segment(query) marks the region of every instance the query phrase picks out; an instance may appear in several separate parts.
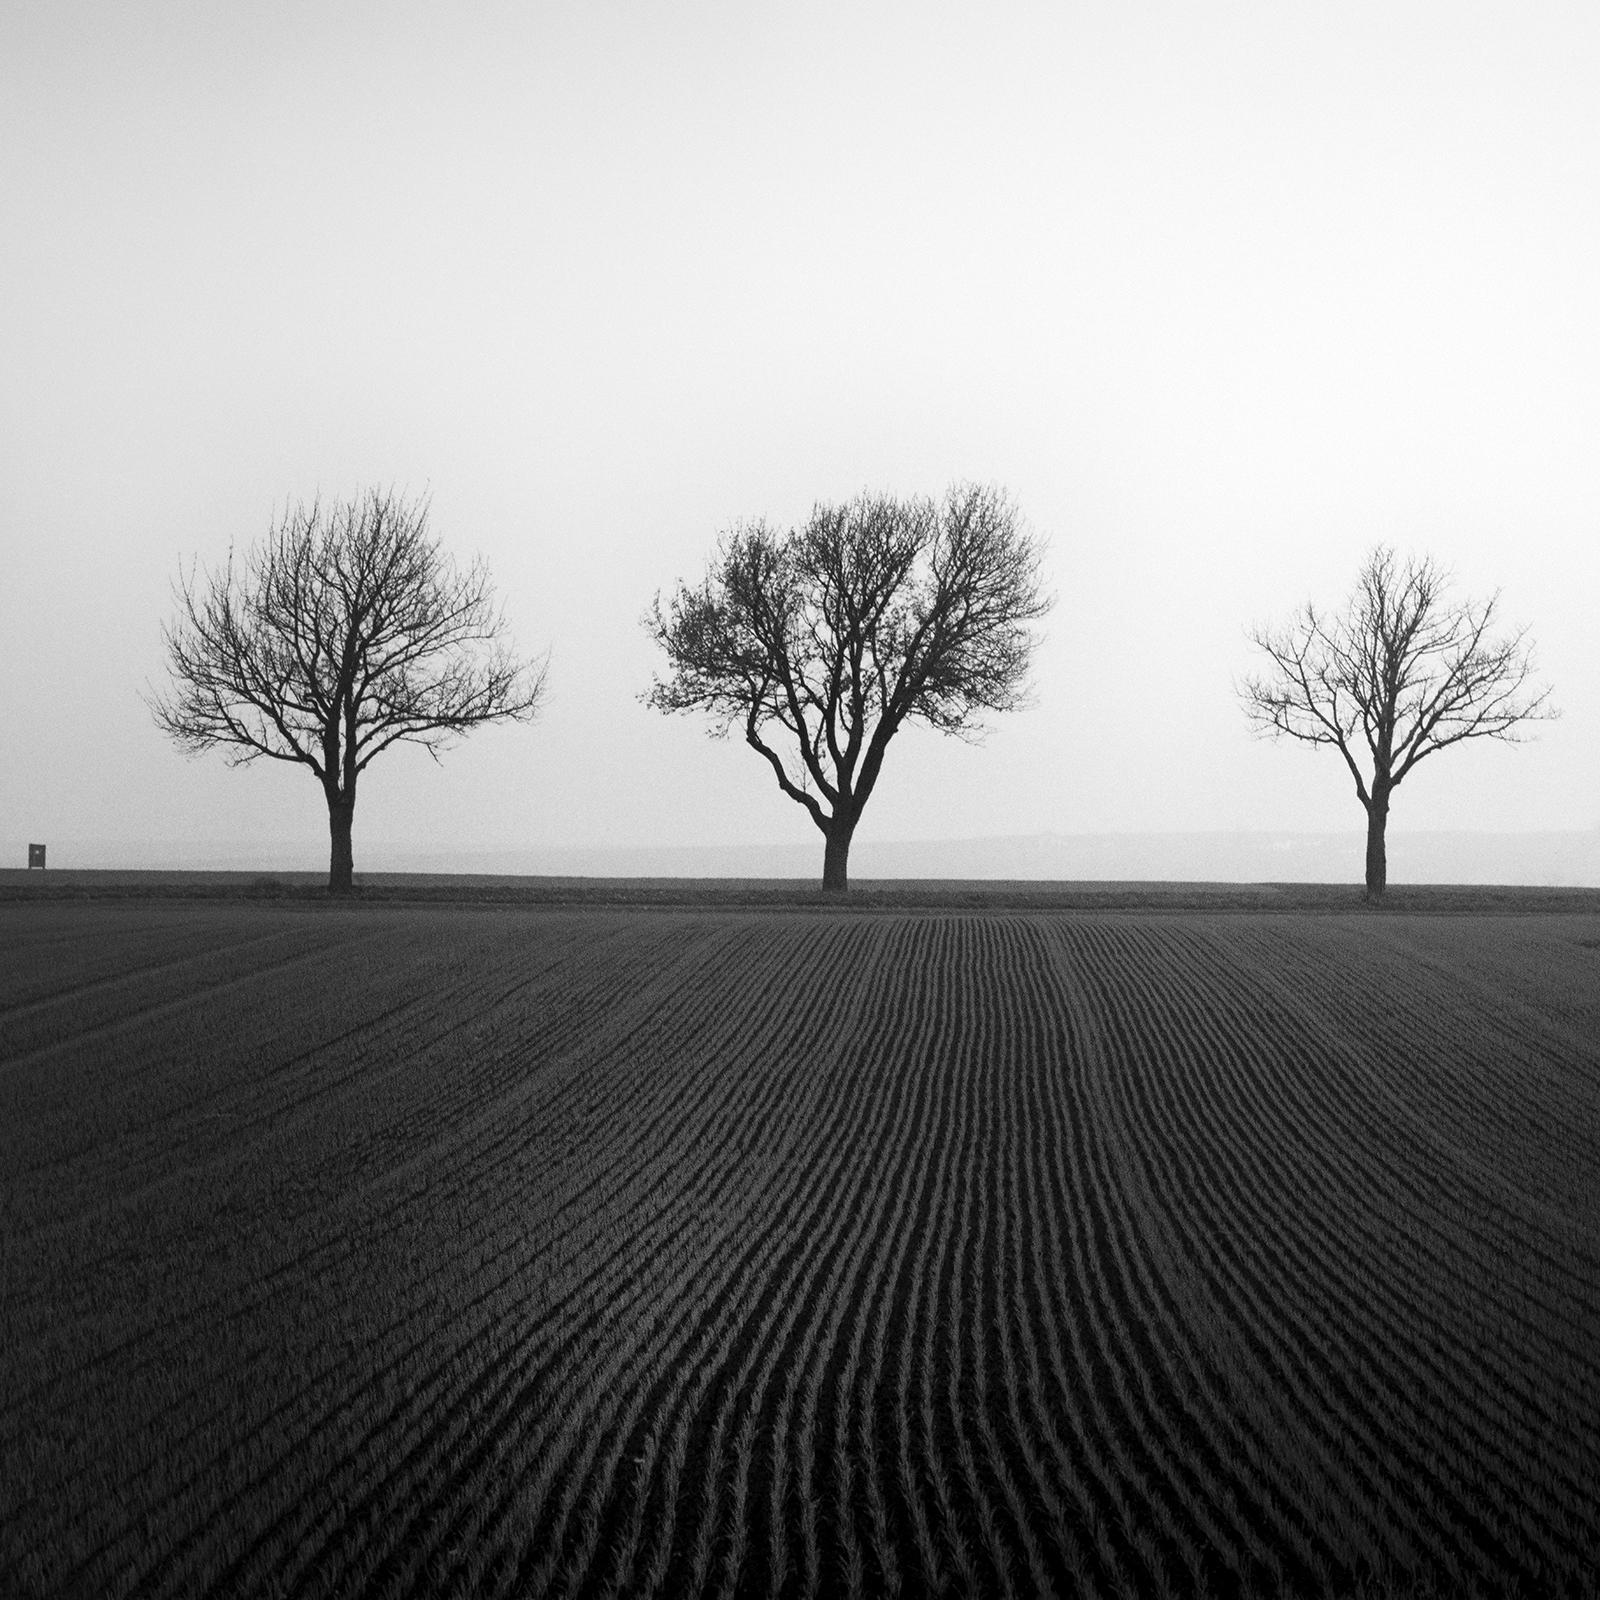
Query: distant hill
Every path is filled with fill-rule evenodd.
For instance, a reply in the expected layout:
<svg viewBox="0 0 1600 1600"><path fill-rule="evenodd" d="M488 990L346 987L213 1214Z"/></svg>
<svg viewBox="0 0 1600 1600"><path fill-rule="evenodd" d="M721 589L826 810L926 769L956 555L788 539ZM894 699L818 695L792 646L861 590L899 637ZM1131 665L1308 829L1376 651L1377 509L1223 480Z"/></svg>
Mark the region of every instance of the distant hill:
<svg viewBox="0 0 1600 1600"><path fill-rule="evenodd" d="M1000 879L1065 881L1273 882L1354 883L1362 878L1363 835L1351 833L1217 832L1047 834L955 840L893 841L859 840L851 855L854 878ZM357 836L357 871L418 871L591 877L806 878L821 875L821 843L669 847L608 847L437 851ZM1534 833L1410 832L1396 826L1389 839L1390 882L1600 887L1600 830ZM62 867L317 870L327 865L323 839L262 844L242 851L175 841L61 840L51 843L51 865ZM25 847L9 850L5 864L26 865Z"/></svg>
<svg viewBox="0 0 1600 1600"><path fill-rule="evenodd" d="M852 852L851 871L856 878L1004 879L1082 881L1359 882L1363 872L1363 834L1195 833L1042 835L935 841L859 841ZM1396 829L1389 842L1390 882L1600 886L1600 832L1524 834L1445 832L1405 834ZM453 868L589 876L810 877L821 873L821 841L813 845L550 851L496 854L494 864Z"/></svg>

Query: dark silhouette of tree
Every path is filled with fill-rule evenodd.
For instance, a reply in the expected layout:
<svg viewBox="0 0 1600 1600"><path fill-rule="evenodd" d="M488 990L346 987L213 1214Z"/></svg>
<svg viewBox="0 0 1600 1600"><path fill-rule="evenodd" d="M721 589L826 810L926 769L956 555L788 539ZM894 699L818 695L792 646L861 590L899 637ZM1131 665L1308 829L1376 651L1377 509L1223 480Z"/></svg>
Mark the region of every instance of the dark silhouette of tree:
<svg viewBox="0 0 1600 1600"><path fill-rule="evenodd" d="M1386 888L1386 825L1393 792L1422 758L1474 737L1518 742L1525 723L1557 715L1548 703L1550 690L1530 688L1533 664L1524 629L1495 637L1499 593L1482 603L1450 600L1447 575L1428 557L1399 560L1392 549L1378 546L1367 558L1343 615L1327 617L1310 603L1282 629L1255 628L1249 637L1271 660L1265 674L1246 678L1239 690L1247 716L1260 734L1334 746L1345 761L1368 819L1365 878L1367 898L1379 899Z"/></svg>
<svg viewBox="0 0 1600 1600"><path fill-rule="evenodd" d="M941 502L863 495L841 506L817 505L805 526L784 534L759 521L739 525L723 535L704 581L694 589L681 584L664 610L659 594L644 622L666 653L670 671L642 698L661 712L708 711L720 737L738 725L748 744L770 764L782 793L804 807L825 838L824 888L845 891L850 840L878 780L889 741L907 721L921 721L945 733L975 738L982 714L1019 706L1033 641L1026 624L1042 616L1051 604L1038 587L1039 549L1004 493L991 487L957 486Z"/></svg>
<svg viewBox="0 0 1600 1600"><path fill-rule="evenodd" d="M543 694L544 665L516 661L503 641L504 623L481 561L462 572L427 531L428 506L376 490L326 508L318 504L287 511L263 542L219 571L179 575L177 620L163 629L173 687L148 701L159 726L191 754L221 746L235 765L266 757L308 766L321 784L328 805L331 843L329 892L349 892L353 883L352 824L359 776L379 752L399 742L419 743L434 756L464 732L485 723L532 718Z"/></svg>

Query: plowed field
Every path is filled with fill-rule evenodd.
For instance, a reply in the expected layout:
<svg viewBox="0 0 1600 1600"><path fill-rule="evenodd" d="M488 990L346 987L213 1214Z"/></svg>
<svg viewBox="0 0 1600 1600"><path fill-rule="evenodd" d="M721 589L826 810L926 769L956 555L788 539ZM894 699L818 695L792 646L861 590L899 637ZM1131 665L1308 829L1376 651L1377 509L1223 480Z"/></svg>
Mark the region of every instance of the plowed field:
<svg viewBox="0 0 1600 1600"><path fill-rule="evenodd" d="M1600 1551L1600 917L550 908L151 902L0 904L0 1594L199 1594L1587 1594Z"/></svg>

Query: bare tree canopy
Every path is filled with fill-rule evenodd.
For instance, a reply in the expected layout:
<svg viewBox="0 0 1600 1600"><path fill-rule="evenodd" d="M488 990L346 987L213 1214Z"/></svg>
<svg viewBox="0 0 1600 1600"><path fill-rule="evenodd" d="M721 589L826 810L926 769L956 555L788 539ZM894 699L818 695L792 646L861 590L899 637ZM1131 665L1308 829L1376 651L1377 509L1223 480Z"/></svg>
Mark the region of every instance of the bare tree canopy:
<svg viewBox="0 0 1600 1600"><path fill-rule="evenodd" d="M1491 738L1514 742L1524 737L1526 724L1555 716L1547 687L1533 686L1534 663L1524 628L1496 636L1499 593L1482 602L1451 600L1448 577L1430 557L1400 559L1388 547L1377 547L1368 557L1343 613L1329 617L1309 602L1285 628L1254 628L1249 637L1271 662L1263 674L1246 677L1239 691L1245 711L1259 734L1333 746L1343 757L1368 816L1366 886L1369 899L1381 896L1386 885L1385 829L1392 792L1427 755L1471 738Z"/></svg>
<svg viewBox="0 0 1600 1600"><path fill-rule="evenodd" d="M462 572L428 532L428 505L376 490L326 508L319 503L288 510L264 540L217 572L191 570L176 584L177 619L162 630L173 685L149 702L158 725L191 754L221 746L235 765L264 757L306 765L323 785L331 822L330 892L347 891L353 882L351 832L358 777L380 752L401 741L422 745L434 756L468 730L485 723L532 718L543 694L544 666L515 660L504 640L504 621L481 561Z"/></svg>
<svg viewBox="0 0 1600 1600"><path fill-rule="evenodd" d="M910 720L967 738L979 734L983 715L1021 705L1033 641L1027 624L1043 616L1051 604L1038 587L1040 551L1006 494L992 487L954 486L941 503L863 494L845 505L817 505L805 526L783 534L760 521L738 525L724 535L699 587L680 585L664 609L660 595L644 621L669 660L669 674L655 680L644 701L663 712L709 712L718 736L740 727L748 744L770 764L782 793L805 808L825 838L824 887L845 890L850 842L893 735Z"/></svg>

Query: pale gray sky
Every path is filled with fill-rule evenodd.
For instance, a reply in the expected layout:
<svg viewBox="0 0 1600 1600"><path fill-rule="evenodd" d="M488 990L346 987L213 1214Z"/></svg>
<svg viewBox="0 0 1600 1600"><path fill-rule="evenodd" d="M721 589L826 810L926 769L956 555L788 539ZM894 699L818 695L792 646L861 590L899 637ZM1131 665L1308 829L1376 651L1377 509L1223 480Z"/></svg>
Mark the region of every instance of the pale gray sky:
<svg viewBox="0 0 1600 1600"><path fill-rule="evenodd" d="M954 478L1001 482L1050 544L1048 579L1058 598L1035 669L1036 703L974 749L915 730L894 746L858 842L1052 831L1352 828L1362 817L1336 756L1252 740L1230 685L1250 664L1244 626L1343 595L1374 540L1429 551L1530 626L1564 717L1523 748L1465 747L1425 762L1397 797L1392 829L1588 829L1600 824L1600 8L1586 4L1092 5L88 5L55 0L0 10L0 861L45 838L55 860L160 838L239 846L304 837L309 867L325 858L326 811L304 770L180 756L157 732L137 694L162 673L159 633L180 559L213 560L261 535L285 500L387 483L432 494L435 527L461 556L487 557L522 645L552 652L549 708L533 726L477 733L443 759L394 751L368 770L357 807L356 860L380 841L485 848L816 840L752 752L638 704L656 661L638 619L656 589L699 575L719 528L742 516L788 521L861 489L938 493Z"/></svg>

